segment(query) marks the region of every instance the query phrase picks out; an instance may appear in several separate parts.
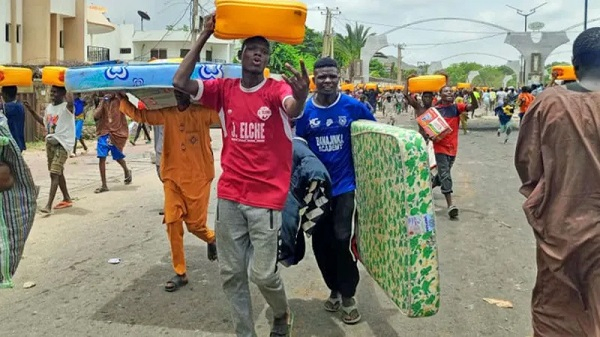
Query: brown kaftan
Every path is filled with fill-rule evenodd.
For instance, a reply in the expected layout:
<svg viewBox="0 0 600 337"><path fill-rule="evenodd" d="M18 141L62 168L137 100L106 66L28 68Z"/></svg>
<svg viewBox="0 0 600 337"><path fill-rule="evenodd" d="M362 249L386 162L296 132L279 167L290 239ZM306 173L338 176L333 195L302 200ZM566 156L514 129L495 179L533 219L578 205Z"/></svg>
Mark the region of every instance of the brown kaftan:
<svg viewBox="0 0 600 337"><path fill-rule="evenodd" d="M113 144L122 152L126 144L129 134L127 122L125 115L120 112L120 99L114 97L109 100L102 99L94 114L94 118L96 119L96 133L98 137L109 134L111 143Z"/></svg>
<svg viewBox="0 0 600 337"><path fill-rule="evenodd" d="M520 129L515 159L515 165L523 184L520 191L526 198L523 208L536 237L538 274L532 300L532 311L535 336L553 337L580 336L600 337L600 93L585 93L570 91L562 87L553 87L547 89L534 101L525 115Z"/></svg>

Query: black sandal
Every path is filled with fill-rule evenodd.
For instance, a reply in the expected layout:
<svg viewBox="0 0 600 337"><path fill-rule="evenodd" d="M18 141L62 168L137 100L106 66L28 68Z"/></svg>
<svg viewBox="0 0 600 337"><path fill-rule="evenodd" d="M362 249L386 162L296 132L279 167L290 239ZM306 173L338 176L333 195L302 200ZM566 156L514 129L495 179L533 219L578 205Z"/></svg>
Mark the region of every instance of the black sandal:
<svg viewBox="0 0 600 337"><path fill-rule="evenodd" d="M294 315L290 310L286 318L275 319L269 337L292 337L292 333L294 320Z"/></svg>
<svg viewBox="0 0 600 337"><path fill-rule="evenodd" d="M132 180L132 171L130 170L128 170L128 174L126 176L124 180L124 184L127 185L131 184Z"/></svg>
<svg viewBox="0 0 600 337"><path fill-rule="evenodd" d="M167 282L165 286L165 291L169 292L173 292L178 290L180 288L188 284L188 281L187 276L183 275L175 275L171 280L167 281Z"/></svg>

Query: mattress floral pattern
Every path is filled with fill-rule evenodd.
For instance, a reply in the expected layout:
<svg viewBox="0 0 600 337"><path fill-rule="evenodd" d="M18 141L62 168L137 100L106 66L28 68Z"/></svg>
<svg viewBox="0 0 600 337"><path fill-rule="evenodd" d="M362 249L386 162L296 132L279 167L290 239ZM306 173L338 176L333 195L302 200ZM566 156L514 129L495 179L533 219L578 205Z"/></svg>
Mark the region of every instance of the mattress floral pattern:
<svg viewBox="0 0 600 337"><path fill-rule="evenodd" d="M417 132L370 121L357 121L352 124L352 145L357 183L357 211L358 215L357 240L360 259L370 274L403 313L410 317L424 317L436 314L440 304L440 289L436 242L434 209L429 174L428 154L425 141Z"/></svg>

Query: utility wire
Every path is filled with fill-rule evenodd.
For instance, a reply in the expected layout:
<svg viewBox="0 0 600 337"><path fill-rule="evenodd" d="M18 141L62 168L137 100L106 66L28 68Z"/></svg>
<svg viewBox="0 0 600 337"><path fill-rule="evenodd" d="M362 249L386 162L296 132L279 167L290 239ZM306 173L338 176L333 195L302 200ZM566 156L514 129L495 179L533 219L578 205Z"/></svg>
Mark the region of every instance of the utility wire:
<svg viewBox="0 0 600 337"><path fill-rule="evenodd" d="M150 54L153 49L159 44L171 33L173 33L171 31L167 30L163 36L161 38L153 47L149 49L149 51L140 56L136 57L137 61L138 60ZM190 0L188 5L181 16L176 22L172 24L173 27L177 26L184 18L188 12L191 8L193 0L191 2Z"/></svg>

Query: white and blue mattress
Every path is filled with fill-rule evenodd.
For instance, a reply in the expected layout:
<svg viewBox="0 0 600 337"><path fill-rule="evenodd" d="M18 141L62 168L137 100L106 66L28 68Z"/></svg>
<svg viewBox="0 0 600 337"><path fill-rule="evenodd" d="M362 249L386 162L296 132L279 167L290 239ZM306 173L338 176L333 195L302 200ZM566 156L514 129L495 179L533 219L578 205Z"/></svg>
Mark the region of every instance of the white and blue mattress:
<svg viewBox="0 0 600 337"><path fill-rule="evenodd" d="M123 91L128 92L140 99L151 110L167 107L176 106L173 91L172 80L180 64L166 63L151 63L138 65L115 64L70 68L65 72L65 86L68 91L80 93L102 91ZM240 64L197 63L190 79L199 79L206 80L220 78L241 78L242 70Z"/></svg>

